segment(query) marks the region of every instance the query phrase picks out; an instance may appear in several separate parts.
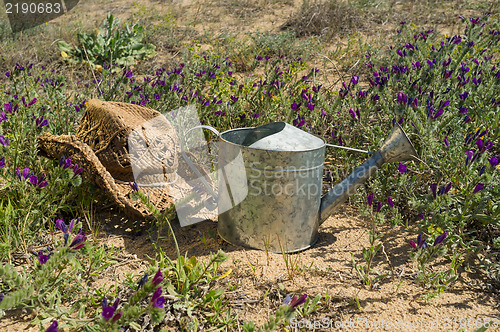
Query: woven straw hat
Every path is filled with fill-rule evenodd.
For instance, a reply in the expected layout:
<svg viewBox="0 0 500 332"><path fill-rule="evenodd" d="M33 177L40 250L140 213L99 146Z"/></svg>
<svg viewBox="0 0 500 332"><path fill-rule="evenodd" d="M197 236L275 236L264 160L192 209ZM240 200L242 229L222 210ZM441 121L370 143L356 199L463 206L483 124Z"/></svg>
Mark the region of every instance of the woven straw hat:
<svg viewBox="0 0 500 332"><path fill-rule="evenodd" d="M83 168L83 176L96 184L113 201L130 216L143 217L150 215L145 206L138 200L131 200L132 189L128 182L134 182L134 176L128 148L129 142L129 137L134 130L141 129L147 145L158 144L162 146L162 166L160 170L162 174L158 174L158 167L149 167L150 173L143 176L160 177L165 181L178 167L179 146L175 131L166 119L159 112L139 105L117 102L111 102L92 99L87 103L87 107L76 135L67 135L55 136L49 133L45 133L38 137L39 153L49 158L58 160L63 156L72 157L72 161ZM166 187L155 188L151 187L143 188L139 189L146 194L157 209L163 211L171 206L173 199ZM155 128L150 128L146 130L145 126L148 121L160 117L164 119L161 123L161 140L156 137L148 139L148 135L153 137ZM148 165L142 165L143 169L148 170Z"/></svg>

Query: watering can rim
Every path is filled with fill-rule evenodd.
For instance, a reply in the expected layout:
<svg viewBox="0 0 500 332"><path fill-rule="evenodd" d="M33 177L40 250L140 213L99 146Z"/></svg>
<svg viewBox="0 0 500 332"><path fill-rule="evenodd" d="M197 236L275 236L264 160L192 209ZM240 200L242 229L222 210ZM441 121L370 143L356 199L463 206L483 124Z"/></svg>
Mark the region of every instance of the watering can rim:
<svg viewBox="0 0 500 332"><path fill-rule="evenodd" d="M269 151L281 153L300 153L313 151L322 149L322 148L326 147L327 143L325 139L322 137L312 134L294 126L293 126L286 122L283 121L271 122L266 125L273 124L282 123L302 131L304 133L314 137L320 139L322 144L316 147L307 149L289 150L282 150L270 149L248 146L240 144L230 141L223 137L223 135L228 133L237 131L255 129L260 127L246 127L231 129L225 131L217 134L219 138L226 143L239 147L260 151Z"/></svg>

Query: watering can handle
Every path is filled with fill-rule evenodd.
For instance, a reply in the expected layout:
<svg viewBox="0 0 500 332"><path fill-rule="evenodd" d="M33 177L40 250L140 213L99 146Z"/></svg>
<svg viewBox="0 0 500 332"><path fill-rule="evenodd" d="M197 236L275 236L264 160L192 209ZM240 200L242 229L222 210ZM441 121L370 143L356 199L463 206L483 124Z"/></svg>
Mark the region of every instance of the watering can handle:
<svg viewBox="0 0 500 332"><path fill-rule="evenodd" d="M194 127L190 129L185 133L180 145L181 149L181 152L183 157L189 166L195 173L206 188L215 201L219 200L218 199L217 196L205 179L204 177L196 167L191 161L187 155L184 149L184 147L185 137L193 130L202 128L203 129L207 129L219 136L220 134L215 128L205 125L200 125Z"/></svg>

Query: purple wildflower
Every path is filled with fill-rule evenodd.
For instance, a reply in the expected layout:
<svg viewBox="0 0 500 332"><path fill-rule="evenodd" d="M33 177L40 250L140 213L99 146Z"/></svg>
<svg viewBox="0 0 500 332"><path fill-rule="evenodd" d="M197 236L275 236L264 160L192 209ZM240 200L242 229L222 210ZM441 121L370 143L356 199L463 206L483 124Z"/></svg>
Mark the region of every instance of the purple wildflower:
<svg viewBox="0 0 500 332"><path fill-rule="evenodd" d="M371 207L373 202L374 194L373 192L367 195L367 202L368 206L370 206Z"/></svg>
<svg viewBox="0 0 500 332"><path fill-rule="evenodd" d="M72 219L70 222L69 228L68 229L68 233L71 232L75 225L75 224L79 223L81 218L79 217L76 219Z"/></svg>
<svg viewBox="0 0 500 332"><path fill-rule="evenodd" d="M35 123L36 121L36 127L37 125L40 129L41 128L48 125L49 123L47 119L43 118L43 116L38 117L40 118L36 118Z"/></svg>
<svg viewBox="0 0 500 332"><path fill-rule="evenodd" d="M450 183L445 187L444 192L444 194L447 194L450 190L452 186L453 183L452 182L448 182Z"/></svg>
<svg viewBox="0 0 500 332"><path fill-rule="evenodd" d="M163 280L163 276L161 270L162 269L158 269L158 270L152 280L153 285L158 286Z"/></svg>
<svg viewBox="0 0 500 332"><path fill-rule="evenodd" d="M402 92L397 94L397 102L402 105L403 105L407 104L408 98L406 94Z"/></svg>
<svg viewBox="0 0 500 332"><path fill-rule="evenodd" d="M9 146L9 138L7 136L3 137L5 136L0 136L0 144L4 146Z"/></svg>
<svg viewBox="0 0 500 332"><path fill-rule="evenodd" d="M107 321L113 317L115 310L113 307L114 306L105 306L107 307L103 307L102 313L102 317Z"/></svg>
<svg viewBox="0 0 500 332"><path fill-rule="evenodd" d="M84 231L81 228L71 243L69 247L70 247L74 250L76 250L82 248L85 244L85 242L87 238Z"/></svg>
<svg viewBox="0 0 500 332"><path fill-rule="evenodd" d="M392 208L394 208L394 206L392 198L389 196L387 198L388 205Z"/></svg>
<svg viewBox="0 0 500 332"><path fill-rule="evenodd" d="M402 174L406 173L407 171L407 165L403 164L400 162L398 166L398 171Z"/></svg>
<svg viewBox="0 0 500 332"><path fill-rule="evenodd" d="M292 298L290 294L287 294L283 303L283 305L287 305L291 308L289 309L293 309L302 304L305 303L305 302L307 298L307 294L303 294L303 295L299 297L295 296Z"/></svg>
<svg viewBox="0 0 500 332"><path fill-rule="evenodd" d="M378 214L381 210L382 206L382 202L380 201L378 201L376 211Z"/></svg>
<svg viewBox="0 0 500 332"><path fill-rule="evenodd" d="M473 150L469 149L467 149L466 154L466 160L465 165L467 166L470 161L471 163L471 160L473 156Z"/></svg>
<svg viewBox="0 0 500 332"><path fill-rule="evenodd" d="M489 159L490 166L491 165L493 167L497 166L499 163L499 158L495 156L494 156ZM1 163L1 158L0 161ZM2 158L4 158L3 156ZM1 168L1 164L0 166Z"/></svg>
<svg viewBox="0 0 500 332"><path fill-rule="evenodd" d="M449 147L449 142L448 137L447 135L444 139L444 143L446 147Z"/></svg>
<svg viewBox="0 0 500 332"><path fill-rule="evenodd" d="M115 314L112 319L112 322L116 322L117 321L122 317L123 313L124 312L119 312Z"/></svg>
<svg viewBox="0 0 500 332"><path fill-rule="evenodd" d="M69 168L73 166L72 163L72 157L68 157L70 158L65 159L63 164L63 168L65 169Z"/></svg>
<svg viewBox="0 0 500 332"><path fill-rule="evenodd" d="M480 191L484 189L484 185L480 183L478 183L474 189L473 192L473 194L475 194Z"/></svg>
<svg viewBox="0 0 500 332"><path fill-rule="evenodd" d="M443 61L442 65L443 67L447 67L451 62L451 58L450 58L447 60Z"/></svg>
<svg viewBox="0 0 500 332"><path fill-rule="evenodd" d="M37 176L33 174L33 176L32 174L29 178L29 182L34 186L36 186L38 181L38 180Z"/></svg>
<svg viewBox="0 0 500 332"><path fill-rule="evenodd" d="M65 224L63 219L57 219L55 225L58 229L59 229L64 233L68 233L68 228L66 224Z"/></svg>
<svg viewBox="0 0 500 332"><path fill-rule="evenodd" d="M129 184L133 191L138 192L139 190L137 183L134 181L133 183L129 182Z"/></svg>
<svg viewBox="0 0 500 332"><path fill-rule="evenodd" d="M454 70L452 69L448 70L445 70L443 73L443 78L446 79L450 78Z"/></svg>
<svg viewBox="0 0 500 332"><path fill-rule="evenodd" d="M164 297L160 295L162 294L162 288L160 287L158 287L153 294L151 301L153 307L159 308L163 308L163 306L166 301Z"/></svg>
<svg viewBox="0 0 500 332"><path fill-rule="evenodd" d="M424 248L424 250L427 246L426 240L423 238L422 234L419 234L417 238L417 244L418 248Z"/></svg>
<svg viewBox="0 0 500 332"><path fill-rule="evenodd" d="M405 48L411 50L415 50L415 47L410 43L406 43L405 46Z"/></svg>
<svg viewBox="0 0 500 332"><path fill-rule="evenodd" d="M434 115L432 118L435 119L442 115L444 113L444 109L442 108L440 108Z"/></svg>
<svg viewBox="0 0 500 332"><path fill-rule="evenodd" d="M58 332L58 324L57 320L54 320L51 324L45 331L46 332Z"/></svg>
<svg viewBox="0 0 500 332"><path fill-rule="evenodd" d="M44 255L42 251L39 251L37 257L38 255L38 260L41 265L45 264L47 261L49 257L50 256Z"/></svg>
<svg viewBox="0 0 500 332"><path fill-rule="evenodd" d="M3 155L0 159L0 168L6 167L5 166L5 158ZM490 162L491 164L491 161Z"/></svg>
<svg viewBox="0 0 500 332"><path fill-rule="evenodd" d="M28 167L24 167L22 173L21 172L18 167L15 171L19 179L22 180L22 178L27 179L30 173L29 169Z"/></svg>
<svg viewBox="0 0 500 332"><path fill-rule="evenodd" d="M430 187L432 191L433 197L435 199L436 199L437 189L437 184L435 183L433 184L431 184Z"/></svg>
<svg viewBox="0 0 500 332"><path fill-rule="evenodd" d="M352 107L351 109L350 107L349 112L350 116L351 114L352 119L356 119L356 115Z"/></svg>
<svg viewBox="0 0 500 332"><path fill-rule="evenodd" d="M144 286L148 279L148 273L146 272L143 277L142 276L138 283L137 287L137 291L138 290Z"/></svg>
<svg viewBox="0 0 500 332"><path fill-rule="evenodd" d="M353 86L357 85L359 81L359 76L355 76L353 75L351 79L351 81L353 84Z"/></svg>
<svg viewBox="0 0 500 332"><path fill-rule="evenodd" d="M442 243L446 238L448 234L447 230L446 232L445 230L442 234L437 237L436 238L434 242L433 246L436 246Z"/></svg>
<svg viewBox="0 0 500 332"><path fill-rule="evenodd" d="M73 170L74 176L76 176L82 173L83 172L83 168L82 167L78 167L78 164L75 164L73 167L72 172Z"/></svg>
<svg viewBox="0 0 500 332"><path fill-rule="evenodd" d="M461 106L459 109L459 114L463 114L468 112L468 107L465 106Z"/></svg>
<svg viewBox="0 0 500 332"><path fill-rule="evenodd" d="M461 36L457 35L459 36L454 36L452 39L452 43L457 44L461 43L462 39L461 40Z"/></svg>

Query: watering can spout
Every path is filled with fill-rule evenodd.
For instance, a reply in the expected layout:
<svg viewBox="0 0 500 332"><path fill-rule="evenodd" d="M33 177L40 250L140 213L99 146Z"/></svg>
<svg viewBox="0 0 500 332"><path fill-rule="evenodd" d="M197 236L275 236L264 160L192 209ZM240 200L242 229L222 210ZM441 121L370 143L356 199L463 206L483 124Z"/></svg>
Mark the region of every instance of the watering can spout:
<svg viewBox="0 0 500 332"><path fill-rule="evenodd" d="M385 163L392 162L399 162L412 160L419 161L418 156L412 144L401 127L396 123L391 133L386 139L378 152L374 153L370 159L356 169L347 177L330 190L328 193L321 198L321 202L319 216L319 222L320 224L328 218L336 208L340 206L350 195L369 178Z"/></svg>

